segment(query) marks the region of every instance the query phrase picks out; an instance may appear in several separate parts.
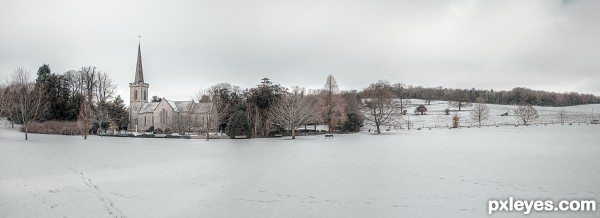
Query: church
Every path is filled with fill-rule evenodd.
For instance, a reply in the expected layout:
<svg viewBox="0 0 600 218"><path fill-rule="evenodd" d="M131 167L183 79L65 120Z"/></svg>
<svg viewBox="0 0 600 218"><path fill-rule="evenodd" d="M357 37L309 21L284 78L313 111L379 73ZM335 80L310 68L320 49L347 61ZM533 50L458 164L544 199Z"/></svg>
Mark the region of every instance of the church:
<svg viewBox="0 0 600 218"><path fill-rule="evenodd" d="M171 101L163 97L159 102L148 102L148 96L149 84L144 81L144 75L143 70L140 44L138 44L137 62L134 82L129 83L130 91L129 118L130 117L129 131L141 132L150 131L151 129L178 132L177 133L207 131L206 124L208 119L214 119L217 117L216 113L211 102L200 103L192 100L184 101ZM212 122L209 131L214 130L216 122Z"/></svg>

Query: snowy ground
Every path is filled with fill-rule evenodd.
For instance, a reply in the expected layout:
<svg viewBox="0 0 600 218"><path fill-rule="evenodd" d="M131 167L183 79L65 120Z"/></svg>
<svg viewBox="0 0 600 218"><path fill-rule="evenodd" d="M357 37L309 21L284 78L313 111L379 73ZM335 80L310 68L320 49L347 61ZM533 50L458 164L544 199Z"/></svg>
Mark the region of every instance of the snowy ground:
<svg viewBox="0 0 600 218"><path fill-rule="evenodd" d="M497 127L388 132L381 135L358 134L336 135L333 140L315 136L300 137L296 140L276 139L229 140L201 140L94 137L86 140L76 136L30 135L30 141L23 141L23 134L0 125L0 217L269 217L487 217L487 200L513 197L523 199L589 199L600 200L600 125L559 125L519 127ZM600 212L582 212L534 213L526 216L518 212L493 214L492 217L598 217Z"/></svg>
<svg viewBox="0 0 600 218"><path fill-rule="evenodd" d="M401 127L406 129L408 120L413 124L413 128L443 128L452 126L452 115L458 113L460 120L460 125L464 127L477 126L478 124L476 120L472 120L470 116L471 106L467 106L458 111L458 108L449 106L448 101L431 101L430 105L427 105L424 100L416 99L411 99L411 105L406 109L408 113L402 117L401 124L386 126L381 129L397 130ZM563 120L565 124L574 123L588 123L594 119L600 119L600 104L583 105L562 107L550 107L534 106L538 111L539 115L539 119L533 121L532 124L560 124L559 111L565 110L566 115ZM490 111L490 117L481 123L485 126L508 125L523 124L514 115L513 110L518 107L515 105L507 105L487 104ZM415 108L420 104L424 104L428 110L425 115L418 115L414 113ZM376 128L367 121L362 131L374 130ZM451 110L450 115L446 115L444 111L447 108ZM499 116L508 112L510 116Z"/></svg>

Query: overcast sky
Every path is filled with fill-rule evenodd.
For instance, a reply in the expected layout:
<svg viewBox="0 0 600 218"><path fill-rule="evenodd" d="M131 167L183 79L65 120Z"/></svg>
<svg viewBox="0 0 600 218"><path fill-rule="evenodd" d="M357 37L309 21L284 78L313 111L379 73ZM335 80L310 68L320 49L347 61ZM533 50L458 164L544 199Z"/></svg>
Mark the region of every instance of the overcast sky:
<svg viewBox="0 0 600 218"><path fill-rule="evenodd" d="M290 1L281 0L267 1L239 0L190 1L54 0L0 0L0 77L6 77L18 66L24 66L34 74L42 63L49 64L53 72L57 73L92 65L109 74L117 85L119 93L128 101L128 83L133 81L137 54L138 34L142 35L141 42L145 81L150 84L149 95L160 95L175 100L187 100L198 90L220 82L228 82L245 88L254 87L264 76L285 86L300 85L309 88L322 87L328 74L334 75L341 89L360 89L380 79L428 87L473 88L503 90L521 87L561 92L572 91L600 94L600 1L547 1L479 1L473 0L439 1L316 0Z"/></svg>

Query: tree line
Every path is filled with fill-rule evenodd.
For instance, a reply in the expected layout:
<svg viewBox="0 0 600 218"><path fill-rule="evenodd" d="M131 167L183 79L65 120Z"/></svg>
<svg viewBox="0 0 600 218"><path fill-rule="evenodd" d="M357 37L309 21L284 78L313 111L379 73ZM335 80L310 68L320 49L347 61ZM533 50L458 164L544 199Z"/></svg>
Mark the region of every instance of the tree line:
<svg viewBox="0 0 600 218"><path fill-rule="evenodd" d="M21 124L26 140L32 124L36 124L34 132L47 133L55 133L50 127L58 129L56 133L66 133L61 130L73 128L77 130L77 134L82 134L87 138L87 134L101 131L113 124L115 129L126 129L128 122L128 113L124 101L119 95L115 95L116 85L112 81L108 74L99 70L95 67L83 67L78 70L71 70L61 74L52 73L49 65L44 64L37 70L37 78L33 79L27 69L19 66L0 86L0 117L6 117L12 124ZM52 125L39 125L39 123L54 124Z"/></svg>
<svg viewBox="0 0 600 218"><path fill-rule="evenodd" d="M211 102L216 115L213 121L220 131L224 131L232 138L236 136L255 137L267 137L280 134L289 134L295 139L297 129L302 126L327 125L327 133L338 132L358 132L363 124L363 117L361 111L361 104L357 91L340 91L334 76L328 75L323 89L313 90L308 90L304 87L294 86L287 88L273 82L267 78L263 78L255 88L242 89L238 86L227 83L216 84L201 92L197 98L199 102Z"/></svg>
<svg viewBox="0 0 600 218"><path fill-rule="evenodd" d="M434 100L448 101L460 111L464 107L475 104L471 113L472 118L480 123L489 117L489 110L485 104L518 104L529 109L516 111L516 115L529 115L523 120L524 124L536 117L531 110L530 105L555 106L600 103L600 98L591 94L561 93L531 90L526 88L516 88L510 91L478 90L474 89L426 88L419 86L408 86L402 83L392 84L388 81L380 80L359 91L354 90L346 91L340 90L334 77L329 75L321 89L311 90L298 86L284 87L264 77L256 87L243 89L238 86L227 83L220 83L201 90L196 94L195 101L201 103L197 110L204 112L202 124L206 130L207 137L212 126L216 126L219 132L226 132L228 136L267 137L275 135L288 134L295 138L297 131L308 131L306 126L327 125L327 133L340 132L358 132L365 121L369 121L375 125L377 134L381 132L380 126L399 125L411 104L410 99L424 99L428 103ZM48 65L44 64L38 70L36 80L31 79L27 70L21 67L16 69L6 82L0 84L0 116L8 118L12 123L21 124L26 136L32 123L49 123L43 121L67 121L69 126L76 124L78 132L86 137L88 133L101 132L107 129L127 130L129 122L127 109L122 98L115 94L116 86L107 74L94 67L85 67L60 74L52 73ZM188 114L179 114L171 115L169 123L174 131L184 133L192 126L192 111ZM415 113L423 114L428 111L424 104L415 108ZM151 101L162 101L159 97L153 96Z"/></svg>
<svg viewBox="0 0 600 218"><path fill-rule="evenodd" d="M595 104L600 103L600 97L590 94L582 94L575 92L569 92L561 93L537 90L533 90L526 88L518 87L508 91L483 90L474 88L470 89L459 89L445 88L440 86L431 88L427 88L420 86L415 86L398 83L391 86L397 91L398 98L403 99L423 99L429 102L433 100L439 100L455 102L457 107L462 107L459 104L467 102L474 102L480 97L484 102L490 104L515 105L524 103L536 106L571 106L585 104Z"/></svg>

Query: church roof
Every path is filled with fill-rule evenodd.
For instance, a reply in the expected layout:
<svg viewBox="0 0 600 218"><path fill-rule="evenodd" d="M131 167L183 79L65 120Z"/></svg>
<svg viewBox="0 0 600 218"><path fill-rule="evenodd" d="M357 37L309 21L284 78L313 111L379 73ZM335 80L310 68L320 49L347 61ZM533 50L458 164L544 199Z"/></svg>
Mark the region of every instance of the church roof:
<svg viewBox="0 0 600 218"><path fill-rule="evenodd" d="M174 102L176 103L177 110L181 112L188 112L193 101L178 101Z"/></svg>
<svg viewBox="0 0 600 218"><path fill-rule="evenodd" d="M167 100L163 98L163 102L164 101L172 108L174 112L180 112L185 113L190 112L191 109L193 113L204 113L208 111L210 107L211 102L199 103L195 102L191 100L189 101L175 101ZM138 113L153 113L157 109L159 105L162 101L160 102L153 102L145 103L140 109Z"/></svg>
<svg viewBox="0 0 600 218"><path fill-rule="evenodd" d="M145 103L140 110L139 113L147 113L154 112L155 108L156 109L160 102L151 102L149 103Z"/></svg>
<svg viewBox="0 0 600 218"><path fill-rule="evenodd" d="M141 82L143 83L144 81L143 72L141 55L141 51L140 44L138 44L138 48L137 63L136 67L135 78L134 82L136 83Z"/></svg>
<svg viewBox="0 0 600 218"><path fill-rule="evenodd" d="M202 102L198 103L194 103L194 108L195 112L200 113L204 113L209 110L210 106L212 103L208 102Z"/></svg>
<svg viewBox="0 0 600 218"><path fill-rule="evenodd" d="M188 112L190 108L190 106L195 102L191 101L175 101L167 100L167 103L169 103L169 106L176 112Z"/></svg>
<svg viewBox="0 0 600 218"><path fill-rule="evenodd" d="M170 107L174 109L173 110L176 112L179 112L178 108L177 110L176 102L174 101L166 100Z"/></svg>

